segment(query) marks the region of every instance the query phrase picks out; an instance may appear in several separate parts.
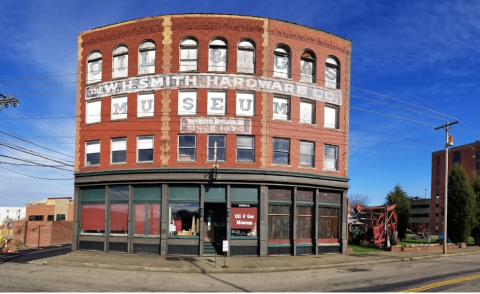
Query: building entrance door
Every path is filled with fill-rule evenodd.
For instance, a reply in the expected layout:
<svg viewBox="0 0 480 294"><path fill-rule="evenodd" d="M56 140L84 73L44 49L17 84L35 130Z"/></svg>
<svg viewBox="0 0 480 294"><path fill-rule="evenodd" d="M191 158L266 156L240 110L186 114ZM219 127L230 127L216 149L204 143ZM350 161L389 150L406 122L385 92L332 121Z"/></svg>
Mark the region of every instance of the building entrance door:
<svg viewBox="0 0 480 294"><path fill-rule="evenodd" d="M226 203L204 203L204 212L204 242L220 242L226 239Z"/></svg>

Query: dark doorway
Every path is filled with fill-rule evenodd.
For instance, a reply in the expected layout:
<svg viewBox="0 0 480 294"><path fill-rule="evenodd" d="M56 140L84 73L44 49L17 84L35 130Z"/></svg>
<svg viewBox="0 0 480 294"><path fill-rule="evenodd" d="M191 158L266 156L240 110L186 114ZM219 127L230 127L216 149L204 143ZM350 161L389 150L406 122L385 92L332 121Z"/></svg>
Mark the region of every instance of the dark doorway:
<svg viewBox="0 0 480 294"><path fill-rule="evenodd" d="M204 203L204 212L204 242L221 242L226 239L226 203Z"/></svg>

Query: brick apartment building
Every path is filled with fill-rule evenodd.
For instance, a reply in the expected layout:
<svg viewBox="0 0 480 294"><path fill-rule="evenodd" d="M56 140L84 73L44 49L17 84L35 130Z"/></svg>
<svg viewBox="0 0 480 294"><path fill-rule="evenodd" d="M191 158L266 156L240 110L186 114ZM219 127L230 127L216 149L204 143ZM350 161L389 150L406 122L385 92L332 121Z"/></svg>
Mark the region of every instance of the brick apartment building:
<svg viewBox="0 0 480 294"><path fill-rule="evenodd" d="M78 72L82 74L77 83L77 107L74 218L72 250L93 250L170 255L208 255L223 251L217 246L224 240L229 242L229 255L285 255L345 253L347 245L346 234L348 175L348 139L351 42L338 36L305 26L261 17L212 14L183 14L147 17L101 27L81 33L78 37Z"/></svg>
<svg viewBox="0 0 480 294"><path fill-rule="evenodd" d="M416 196L417 197L409 197L411 207L412 211L411 218L410 230L414 232L420 232L426 229L430 230L429 224L430 220L430 199L427 199Z"/></svg>
<svg viewBox="0 0 480 294"><path fill-rule="evenodd" d="M430 212L430 216L431 232L439 233L443 232L443 217L445 177L445 150L440 150L432 153L431 193ZM455 147L449 149L448 162L449 173L454 164L462 164L468 175L473 173L480 174L480 141L475 141L475 142Z"/></svg>

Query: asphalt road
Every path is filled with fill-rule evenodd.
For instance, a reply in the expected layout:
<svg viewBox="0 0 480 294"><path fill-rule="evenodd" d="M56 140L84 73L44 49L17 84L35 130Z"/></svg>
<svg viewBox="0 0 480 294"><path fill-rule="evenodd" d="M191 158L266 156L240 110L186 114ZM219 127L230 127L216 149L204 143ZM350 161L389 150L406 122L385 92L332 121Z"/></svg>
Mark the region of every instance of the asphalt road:
<svg viewBox="0 0 480 294"><path fill-rule="evenodd" d="M139 292L147 291L162 292L336 292L396 292L400 291L429 292L477 292L480 287L480 255L473 255L415 261L380 264L367 266L273 273L237 274L189 274L119 270L66 266L42 265L28 264L24 262L37 258L44 258L46 254L61 254L70 248L56 248L43 251L32 251L0 264L1 292L29 292L33 291L64 292L126 292L130 291Z"/></svg>

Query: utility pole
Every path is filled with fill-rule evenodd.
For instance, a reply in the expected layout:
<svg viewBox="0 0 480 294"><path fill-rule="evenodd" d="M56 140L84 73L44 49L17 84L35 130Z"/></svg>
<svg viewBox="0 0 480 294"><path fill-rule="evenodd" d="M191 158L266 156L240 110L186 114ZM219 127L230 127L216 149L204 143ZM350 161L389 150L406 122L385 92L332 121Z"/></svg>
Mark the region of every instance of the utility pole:
<svg viewBox="0 0 480 294"><path fill-rule="evenodd" d="M4 107L7 108L8 106L12 106L14 107L20 104L17 98L13 97L10 94L8 97L4 95L0 94L0 109L1 111Z"/></svg>
<svg viewBox="0 0 480 294"><path fill-rule="evenodd" d="M445 175L444 196L444 215L443 238L443 254L447 254L447 209L448 187L448 148L453 145L453 138L454 137L449 134L450 126L454 124L458 123L458 119L457 121L450 123L447 120L447 124L439 127L436 127L435 130L442 129L440 128L445 128L446 132L445 156Z"/></svg>

